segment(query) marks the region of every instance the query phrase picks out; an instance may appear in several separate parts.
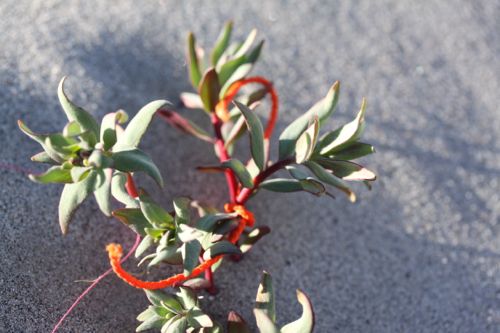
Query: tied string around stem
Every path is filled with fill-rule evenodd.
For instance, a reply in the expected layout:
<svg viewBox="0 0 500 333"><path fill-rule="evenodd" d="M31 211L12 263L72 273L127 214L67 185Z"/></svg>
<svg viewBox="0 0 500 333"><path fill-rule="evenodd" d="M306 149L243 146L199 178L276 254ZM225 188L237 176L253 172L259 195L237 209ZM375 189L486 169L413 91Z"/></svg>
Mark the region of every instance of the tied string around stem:
<svg viewBox="0 0 500 333"><path fill-rule="evenodd" d="M182 282L195 277L199 275L219 261L224 256L222 255L205 261L193 269L190 275L186 276L182 273L174 275L166 279L158 281L144 281L135 277L123 269L121 265L121 259L123 252L122 246L120 244L112 243L107 245L106 250L108 254L111 266L116 275L130 285L137 288L150 290L161 289L177 285ZM229 235L228 240L234 244L238 241L242 233L246 226L253 226L255 221L254 215L242 205L232 204L226 204L225 207L226 212L236 212L240 218L240 222L236 228Z"/></svg>
<svg viewBox="0 0 500 333"><path fill-rule="evenodd" d="M264 78L259 76L239 80L233 83L229 88L225 96L216 106L215 112L220 119L225 122L230 119L228 108L229 104L234 98L241 88L247 84L256 83L263 85L267 90L271 97L271 110L270 115L264 134L264 139L269 139L271 136L277 120L278 114L278 95L271 82Z"/></svg>

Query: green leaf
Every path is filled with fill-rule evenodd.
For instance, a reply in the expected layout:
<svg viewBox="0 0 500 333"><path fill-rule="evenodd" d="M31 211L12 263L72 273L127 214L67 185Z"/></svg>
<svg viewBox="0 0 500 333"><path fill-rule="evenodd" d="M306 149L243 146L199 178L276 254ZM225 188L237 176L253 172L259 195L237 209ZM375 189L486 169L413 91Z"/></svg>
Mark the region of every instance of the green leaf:
<svg viewBox="0 0 500 333"><path fill-rule="evenodd" d="M230 86L235 82L245 77L251 71L253 67L253 63L246 63L241 65L234 71L230 77L224 84L220 90L219 95L220 99L224 98L225 95Z"/></svg>
<svg viewBox="0 0 500 333"><path fill-rule="evenodd" d="M216 42L211 55L211 62L214 67L217 63L219 59L226 49L229 43L233 26L233 23L234 22L230 21L225 24L224 28L221 32Z"/></svg>
<svg viewBox="0 0 500 333"><path fill-rule="evenodd" d="M38 175L30 174L29 177L32 181L38 182L43 184L52 183L72 183L71 173L69 169L66 169L61 166L53 166L43 173Z"/></svg>
<svg viewBox="0 0 500 333"><path fill-rule="evenodd" d="M283 193L292 192L302 191L303 189L302 185L301 185L300 181L293 179L277 178L273 178L275 179L270 179L263 182L259 185L259 188L275 192L279 192Z"/></svg>
<svg viewBox="0 0 500 333"><path fill-rule="evenodd" d="M302 307L302 313L301 317L297 320L284 326L280 332L283 333L298 333L296 332L310 333L313 331L315 320L312 305L308 297L301 290L297 290L297 298Z"/></svg>
<svg viewBox="0 0 500 333"><path fill-rule="evenodd" d="M213 66L205 72L200 82L199 87L199 94L204 106L206 112L210 113L215 111L215 107L219 101L219 95L220 87L218 75Z"/></svg>
<svg viewBox="0 0 500 333"><path fill-rule="evenodd" d="M224 85L225 83L239 67L245 63L247 59L245 55L242 55L238 57L230 60L225 63L221 67L219 71L218 72L218 76L220 85Z"/></svg>
<svg viewBox="0 0 500 333"><path fill-rule="evenodd" d="M367 100L363 99L360 111L358 113L355 119L347 124L346 124L334 131L329 133L323 137L320 141L319 148L320 148L319 153L322 155L330 155L347 147L352 143L360 138L364 129L364 119L366 108L366 101Z"/></svg>
<svg viewBox="0 0 500 333"><path fill-rule="evenodd" d="M309 126L302 134L298 139L295 147L296 163L300 164L308 160L311 156L313 152L316 145L319 129L319 121L317 116L315 116L312 121L312 122Z"/></svg>
<svg viewBox="0 0 500 333"><path fill-rule="evenodd" d="M339 151L337 151L332 155L335 159L340 160L352 160L371 154L375 152L375 150L373 146L369 144L359 142L355 142Z"/></svg>
<svg viewBox="0 0 500 333"><path fill-rule="evenodd" d="M76 210L80 205L87 197L93 191L97 173L95 172L90 172L90 174L83 180L77 183L70 184L66 184L62 192L59 204L59 223L63 234L67 234L68 225L72 218Z"/></svg>
<svg viewBox="0 0 500 333"><path fill-rule="evenodd" d="M138 146L142 137L146 131L155 113L160 109L168 105L172 105L168 101L164 100L157 100L149 103L140 109L127 126L124 132L118 137L116 145L113 147L113 151L115 152L132 149Z"/></svg>
<svg viewBox="0 0 500 333"><path fill-rule="evenodd" d="M236 122L235 122L226 138L225 139L225 146L226 148L230 147L233 143L245 133L246 129L245 122L245 118L241 115Z"/></svg>
<svg viewBox="0 0 500 333"><path fill-rule="evenodd" d="M242 253L246 253L250 251L253 246L263 237L269 233L270 233L271 229L269 227L265 226L260 226L262 227L257 227L250 232L244 239L241 243L240 248L242 252Z"/></svg>
<svg viewBox="0 0 500 333"><path fill-rule="evenodd" d="M243 44L241 45L233 56L235 58L237 58L244 55L250 48L254 42L257 35L257 29L253 29L249 34Z"/></svg>
<svg viewBox="0 0 500 333"><path fill-rule="evenodd" d="M100 140L103 144L103 147L106 151L111 149L117 141L116 124L118 123L122 124L128 121L128 116L126 112L120 109L119 111L105 115L102 120L101 124L100 135Z"/></svg>
<svg viewBox="0 0 500 333"><path fill-rule="evenodd" d="M89 173L92 169L92 167L87 167L73 166L70 170L71 176L74 183L80 182L81 181L87 177Z"/></svg>
<svg viewBox="0 0 500 333"><path fill-rule="evenodd" d="M148 308L137 316L136 318L137 320L142 322L155 315L155 313L152 306L148 306Z"/></svg>
<svg viewBox="0 0 500 333"><path fill-rule="evenodd" d="M163 180L159 170L147 154L138 149L131 149L117 152L112 154L111 158L113 159L115 169L120 171L127 172L134 172L141 171L146 173L150 176L163 188Z"/></svg>
<svg viewBox="0 0 500 333"><path fill-rule="evenodd" d="M198 89L199 84L201 77L201 71L199 65L199 61L196 50L196 41L193 33L188 33L188 40L187 44L188 48L187 53L187 57L189 72L190 79L192 84L195 89Z"/></svg>
<svg viewBox="0 0 500 333"><path fill-rule="evenodd" d="M207 142L213 143L214 139L204 130L197 125L186 118L182 117L178 113L168 110L162 110L158 113L165 121L173 127L187 134L189 134Z"/></svg>
<svg viewBox="0 0 500 333"><path fill-rule="evenodd" d="M197 297L195 293L192 289L184 287L181 286L176 293L176 296L181 299L180 300L183 305L184 309L188 310L193 308L197 306Z"/></svg>
<svg viewBox="0 0 500 333"><path fill-rule="evenodd" d="M236 246L230 242L225 240L224 240L214 244L211 246L204 252L203 257L204 260L208 260L216 257L220 255L242 254L241 250Z"/></svg>
<svg viewBox="0 0 500 333"><path fill-rule="evenodd" d="M187 320L186 317L177 316L177 317L172 318L171 322L167 322L162 328L161 333L186 333L187 324ZM167 327L165 330L165 326Z"/></svg>
<svg viewBox="0 0 500 333"><path fill-rule="evenodd" d="M64 83L67 77L63 77L59 84L58 91L58 95L59 101L69 121L73 121L77 122L80 126L82 132L86 132L81 135L82 139L86 142L92 147L97 143L97 139L99 131L99 126L91 114L86 111L82 108L74 104L67 96L64 91Z"/></svg>
<svg viewBox="0 0 500 333"><path fill-rule="evenodd" d="M141 241L139 245L136 249L135 253L135 257L138 258L149 248L154 244L154 238L148 235L146 235Z"/></svg>
<svg viewBox="0 0 500 333"><path fill-rule="evenodd" d="M333 175L327 171L320 165L315 162L311 161L307 161L304 165L308 167L319 180L337 188L344 192L348 197L351 202L355 202L356 198L355 194L350 189L344 181Z"/></svg>
<svg viewBox="0 0 500 333"><path fill-rule="evenodd" d="M136 328L136 332L141 332L146 331L152 329L159 329L165 324L166 320L166 319L159 316L155 314L147 319Z"/></svg>
<svg viewBox="0 0 500 333"><path fill-rule="evenodd" d="M81 129L79 122L75 121L70 121L64 128L62 134L66 137L75 137L80 135L85 132Z"/></svg>
<svg viewBox="0 0 500 333"><path fill-rule="evenodd" d="M213 327L214 324L210 317L204 313L203 313L201 309L197 307L194 307L188 312L186 316L189 326L194 328L209 327Z"/></svg>
<svg viewBox="0 0 500 333"><path fill-rule="evenodd" d="M181 224L189 224L190 220L190 214L189 209L191 200L189 198L181 197L180 197L173 200L173 204L175 212L175 222L178 227Z"/></svg>
<svg viewBox="0 0 500 333"><path fill-rule="evenodd" d="M175 228L174 221L173 217L160 206L153 201L149 196L144 193L139 196L140 200L140 206L143 213L150 223L160 228L168 228L173 229Z"/></svg>
<svg viewBox="0 0 500 333"><path fill-rule="evenodd" d="M153 290L143 289L146 294L147 297L151 304L155 306L164 306L164 304L169 304L170 307L172 307L177 310L175 311L180 311L182 310L182 306L180 302L172 295L158 290Z"/></svg>
<svg viewBox="0 0 500 333"><path fill-rule="evenodd" d="M201 243L197 240L192 240L182 245L181 250L183 261L183 265L184 269L183 273L186 277L190 275L192 271L198 264L198 259L200 254L201 248Z"/></svg>
<svg viewBox="0 0 500 333"><path fill-rule="evenodd" d="M274 296L274 291L272 283L272 278L270 274L264 271L259 286L256 297L256 301L254 309L257 310L261 310L270 318L273 323L276 321L275 303Z"/></svg>
<svg viewBox="0 0 500 333"><path fill-rule="evenodd" d="M145 228L149 228L152 226L149 222L144 216L140 209L136 208L121 208L123 209L118 209L112 212L112 215L120 221L129 227L134 231L140 235L144 237L146 234Z"/></svg>
<svg viewBox="0 0 500 333"><path fill-rule="evenodd" d="M263 170L265 167L265 152L264 143L263 128L259 118L255 113L246 106L234 100L234 103L240 110L245 118L248 130L250 134L251 152L253 159L259 170Z"/></svg>
<svg viewBox="0 0 500 333"><path fill-rule="evenodd" d="M248 188L252 188L253 186L253 181L251 176L242 162L235 158L222 162L222 167L231 169L244 187Z"/></svg>
<svg viewBox="0 0 500 333"><path fill-rule="evenodd" d="M348 161L342 161L325 158L318 158L314 160L325 168L331 171L336 176L345 180L356 181L365 181L363 180L373 181L376 179L376 175L371 171L356 163Z"/></svg>
<svg viewBox="0 0 500 333"><path fill-rule="evenodd" d="M319 127L321 127L326 119L333 113L338 100L339 87L339 83L338 81L333 84L326 96L318 102L304 114L290 124L281 134L279 140L279 159L282 160L292 155L295 148L296 142L299 137L307 127L310 122L314 117L318 117L319 123Z"/></svg>
<svg viewBox="0 0 500 333"><path fill-rule="evenodd" d="M217 222L225 220L233 219L237 216L236 215L235 213L218 213L214 214L207 214L197 221L196 225L197 229L207 232L211 232L217 223Z"/></svg>
<svg viewBox="0 0 500 333"><path fill-rule="evenodd" d="M52 159L47 152L43 151L34 155L31 157L31 161L40 163L53 164L57 164L57 162Z"/></svg>
<svg viewBox="0 0 500 333"><path fill-rule="evenodd" d="M127 181L127 177L125 173L119 172L118 171L114 173L112 179L111 192L112 196L120 202L124 204L128 208L137 208L139 205L137 201L129 195L125 188L125 185Z"/></svg>
<svg viewBox="0 0 500 333"><path fill-rule="evenodd" d="M227 329L228 333L251 333L251 332L247 324L243 318L237 313L233 311L232 311L228 314L227 325Z"/></svg>
<svg viewBox="0 0 500 333"><path fill-rule="evenodd" d="M182 257L181 252L179 252L177 247L173 245L169 246L160 251L157 251L154 255L153 253L154 257L148 265L148 269L162 262L165 262L171 265L181 265L183 261L182 262Z"/></svg>
<svg viewBox="0 0 500 333"><path fill-rule="evenodd" d="M113 170L108 168L109 169L102 169L98 170L98 178L100 178L97 183L102 184L94 189L94 195L97 203L101 211L107 216L111 216L111 206L110 199Z"/></svg>
<svg viewBox="0 0 500 333"><path fill-rule="evenodd" d="M256 319L256 323L260 333L279 333L279 329L276 326L273 321L268 315L265 311L264 311L260 309L256 308L252 311L254 311L254 315Z"/></svg>

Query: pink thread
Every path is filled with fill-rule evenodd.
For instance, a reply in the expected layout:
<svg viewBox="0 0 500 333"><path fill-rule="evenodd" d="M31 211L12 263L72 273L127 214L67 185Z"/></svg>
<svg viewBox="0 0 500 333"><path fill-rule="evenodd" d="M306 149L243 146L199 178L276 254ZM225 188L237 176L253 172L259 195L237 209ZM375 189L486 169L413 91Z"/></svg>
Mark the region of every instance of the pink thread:
<svg viewBox="0 0 500 333"><path fill-rule="evenodd" d="M65 319L86 295L104 278L112 272L112 268L111 268L94 280L90 286L80 295L78 297L75 301L66 312L60 319L54 328L50 333L55 333L59 328L62 324ZM136 237L135 243L131 249L121 261L121 263L125 262L128 259L138 246L141 240L139 233Z"/></svg>

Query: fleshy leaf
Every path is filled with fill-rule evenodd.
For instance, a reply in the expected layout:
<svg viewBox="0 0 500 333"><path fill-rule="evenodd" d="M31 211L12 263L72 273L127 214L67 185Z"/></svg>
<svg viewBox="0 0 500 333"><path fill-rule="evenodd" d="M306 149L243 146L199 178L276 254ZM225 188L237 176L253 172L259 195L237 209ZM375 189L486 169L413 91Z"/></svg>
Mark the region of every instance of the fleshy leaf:
<svg viewBox="0 0 500 333"><path fill-rule="evenodd" d="M120 221L129 227L137 233L142 236L146 236L146 233L145 229L151 227L151 225L149 222L144 216L140 209L136 208L121 208L123 209L118 209L112 212L112 215Z"/></svg>
<svg viewBox="0 0 500 333"><path fill-rule="evenodd" d="M200 82L199 87L199 94L204 106L205 111L209 113L215 111L216 106L219 101L219 96L220 86L219 82L218 75L214 68L209 68L204 74Z"/></svg>
<svg viewBox="0 0 500 333"><path fill-rule="evenodd" d="M197 240L192 240L183 244L181 248L183 261L184 273L183 271L184 276L189 276L194 268L198 265L198 260L201 249L201 243Z"/></svg>
<svg viewBox="0 0 500 333"><path fill-rule="evenodd" d="M269 233L270 233L271 229L269 227L265 226L261 226L254 229L245 237L240 246L240 251L241 249L242 253L246 253L251 250L251 249L255 244L257 242L263 237Z"/></svg>
<svg viewBox="0 0 500 333"><path fill-rule="evenodd" d="M178 227L181 224L189 224L190 220L190 215L189 208L191 200L188 198L183 197L179 197L174 199L173 202L175 213L175 222Z"/></svg>
<svg viewBox="0 0 500 333"><path fill-rule="evenodd" d="M141 332L153 329L159 329L163 326L166 321L166 319L154 314L154 315L150 317L142 323L136 328L136 332Z"/></svg>
<svg viewBox="0 0 500 333"><path fill-rule="evenodd" d="M102 183L94 189L94 196L99 207L102 212L107 216L111 216L111 204L110 202L111 186L113 170L111 169L99 169L98 172L98 177L102 179L96 183Z"/></svg>
<svg viewBox="0 0 500 333"><path fill-rule="evenodd" d="M272 278L270 274L264 271L259 286L256 297L255 310L260 310L264 312L270 318L273 323L276 321L275 303L274 296L274 291L272 283Z"/></svg>
<svg viewBox="0 0 500 333"><path fill-rule="evenodd" d="M172 318L171 322L167 322L162 328L161 333L185 333L187 328L188 323L187 322L187 318L182 316L179 316ZM165 326L167 327L165 330Z"/></svg>
<svg viewBox="0 0 500 333"><path fill-rule="evenodd" d="M112 148L114 152L136 148L139 144L142 137L146 131L155 113L160 109L170 104L170 102L163 100L157 100L149 103L140 109L127 126L124 132L119 135L116 145Z"/></svg>
<svg viewBox="0 0 500 333"><path fill-rule="evenodd" d="M115 143L117 142L116 123L124 123L128 120L128 116L126 112L120 109L119 111L107 114L103 118L101 122L100 136L100 140L103 144L104 150L108 150L112 148Z"/></svg>
<svg viewBox="0 0 500 333"><path fill-rule="evenodd" d="M113 197L122 203L128 208L136 208L139 206L136 200L129 195L125 188L125 185L127 181L127 175L121 172L115 172L112 178L111 193Z"/></svg>
<svg viewBox="0 0 500 333"><path fill-rule="evenodd" d="M238 254L242 254L241 250L236 246L230 242L228 241L223 240L214 244L210 247L204 252L203 257L204 260L208 260L212 258L214 258L220 255Z"/></svg>
<svg viewBox="0 0 500 333"><path fill-rule="evenodd" d="M304 163L314 174L317 178L321 181L337 188L344 192L348 197L351 202L355 202L356 198L355 194L354 194L343 180L335 176L326 170L320 165L312 161L308 161Z"/></svg>
<svg viewBox="0 0 500 333"><path fill-rule="evenodd" d="M233 26L233 22L229 20L225 25L223 30L218 37L212 52L211 57L211 62L214 67L217 63L219 59L226 49L229 43Z"/></svg>
<svg viewBox="0 0 500 333"><path fill-rule="evenodd" d="M319 129L319 123L318 118L319 117L315 116L312 122L306 130L302 134L298 139L295 147L296 163L300 164L309 159L313 153L317 140Z"/></svg>
<svg viewBox="0 0 500 333"><path fill-rule="evenodd" d="M58 91L58 95L59 101L69 121L76 121L80 125L81 131L86 132L80 136L85 141L92 147L97 143L97 139L99 134L99 126L91 114L86 111L82 108L74 104L67 96L64 91L64 83L67 77L63 77L59 84Z"/></svg>
<svg viewBox="0 0 500 333"><path fill-rule="evenodd" d="M93 191L97 173L95 172L91 172L85 179L80 182L65 185L60 199L59 206L59 221L62 233L65 234L67 233L68 225L72 218L76 210L80 205L87 197Z"/></svg>
<svg viewBox="0 0 500 333"><path fill-rule="evenodd" d="M261 309L256 308L253 310L256 321L256 323L260 333L280 333L279 330L271 319L265 311Z"/></svg>
<svg viewBox="0 0 500 333"><path fill-rule="evenodd" d="M144 252L154 244L154 238L148 235L146 235L141 241L135 252L135 257L137 258L141 256Z"/></svg>
<svg viewBox="0 0 500 333"><path fill-rule="evenodd" d="M140 206L143 213L146 218L152 224L158 227L163 228L171 228L171 229L175 228L174 221L173 217L160 206L153 201L149 196L143 193L139 196L140 200Z"/></svg>
<svg viewBox="0 0 500 333"><path fill-rule="evenodd" d="M263 170L265 166L265 155L264 140L262 123L256 114L250 109L246 106L234 100L235 105L239 108L245 118L248 130L250 134L251 151L252 157L259 170Z"/></svg>
<svg viewBox="0 0 500 333"><path fill-rule="evenodd" d="M31 157L31 161L41 163L52 164L56 164L57 162L52 159L47 152L43 151L41 152L36 154Z"/></svg>
<svg viewBox="0 0 500 333"><path fill-rule="evenodd" d="M113 159L114 163L114 169L125 172L134 172L141 171L146 173L150 176L163 188L163 180L159 170L147 154L138 149L131 149L117 152L112 154L111 158Z"/></svg>
<svg viewBox="0 0 500 333"><path fill-rule="evenodd" d="M281 134L279 140L279 159L281 160L290 156L294 151L296 142L299 137L307 127L310 122L315 116L318 117L319 123L319 127L321 127L326 119L333 113L338 100L339 87L339 83L337 80L332 86L326 96L312 107L304 114L290 124Z"/></svg>
<svg viewBox="0 0 500 333"><path fill-rule="evenodd" d="M236 58L230 60L223 65L222 66L218 72L219 81L220 85L224 85L226 81L230 78L237 69L246 62L246 57L247 56L243 55Z"/></svg>
<svg viewBox="0 0 500 333"><path fill-rule="evenodd" d="M235 174L243 186L247 188L252 188L253 186L253 181L251 176L242 162L238 160L233 158L222 163L222 167L226 168L230 168Z"/></svg>
<svg viewBox="0 0 500 333"><path fill-rule="evenodd" d="M71 173L69 169L66 169L60 166L53 166L43 173L38 175L30 174L29 177L32 181L38 182L43 184L52 183L72 183Z"/></svg>
<svg viewBox="0 0 500 333"><path fill-rule="evenodd" d="M373 181L376 179L376 175L371 171L356 163L348 161L342 161L325 158L317 158L315 161L322 166L327 169L331 171L336 176L345 180L358 181L365 181L363 180Z"/></svg>
<svg viewBox="0 0 500 333"><path fill-rule="evenodd" d="M373 146L369 144L359 142L355 142L339 151L336 151L333 155L334 158L338 160L352 160L371 154L375 152L375 150Z"/></svg>
<svg viewBox="0 0 500 333"><path fill-rule="evenodd" d="M228 333L251 333L251 332L247 324L243 318L237 313L233 311L232 311L228 314L227 325L227 329Z"/></svg>
<svg viewBox="0 0 500 333"><path fill-rule="evenodd" d="M366 101L367 100L363 99L360 111L358 113L355 119L347 124L346 124L334 131L329 133L322 138L319 145L320 149L319 153L322 155L330 155L337 151L339 151L348 146L355 141L359 139L362 134L364 127L364 119L366 108Z"/></svg>
<svg viewBox="0 0 500 333"><path fill-rule="evenodd" d="M297 298L302 307L302 313L301 317L297 320L284 326L280 332L283 333L298 333L296 332L311 333L313 330L315 321L313 309L312 305L308 297L301 290L297 290Z"/></svg>
<svg viewBox="0 0 500 333"><path fill-rule="evenodd" d="M195 109L203 109L203 103L199 95L194 93L186 92L184 92L180 94L180 98L182 103L186 108Z"/></svg>
<svg viewBox="0 0 500 333"><path fill-rule="evenodd" d="M188 321L189 326L194 328L209 327L213 327L213 322L209 316L204 313L203 313L201 309L197 307L194 307L188 312L186 316Z"/></svg>
<svg viewBox="0 0 500 333"><path fill-rule="evenodd" d="M196 50L196 41L193 33L189 33L187 45L188 45L187 56L188 65L190 78L192 84L195 89L199 89L198 88L201 77L201 69L200 71L198 56Z"/></svg>

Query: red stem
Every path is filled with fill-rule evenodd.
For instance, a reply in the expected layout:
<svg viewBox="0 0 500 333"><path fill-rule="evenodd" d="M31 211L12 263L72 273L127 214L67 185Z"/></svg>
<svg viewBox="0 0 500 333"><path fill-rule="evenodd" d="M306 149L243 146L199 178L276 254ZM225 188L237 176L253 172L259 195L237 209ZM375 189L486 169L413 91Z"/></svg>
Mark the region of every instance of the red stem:
<svg viewBox="0 0 500 333"><path fill-rule="evenodd" d="M215 113L211 113L211 119L216 139L215 143L219 156L220 161L223 162L231 158L230 156L225 147L225 146L221 130L222 122ZM238 184L236 180L235 176L232 170L226 170L225 172L230 198L231 203L235 203L236 199Z"/></svg>
<svg viewBox="0 0 500 333"><path fill-rule="evenodd" d="M125 187L128 193L132 198L136 198L139 196L135 183L131 174L132 173L127 173L127 181L125 185Z"/></svg>
<svg viewBox="0 0 500 333"><path fill-rule="evenodd" d="M251 195L258 187L263 181L274 173L286 166L294 162L293 158L289 158L277 162L273 164L259 173L254 179L254 184L252 188L245 188L241 191L237 197L236 202L238 204L243 204L249 199Z"/></svg>

